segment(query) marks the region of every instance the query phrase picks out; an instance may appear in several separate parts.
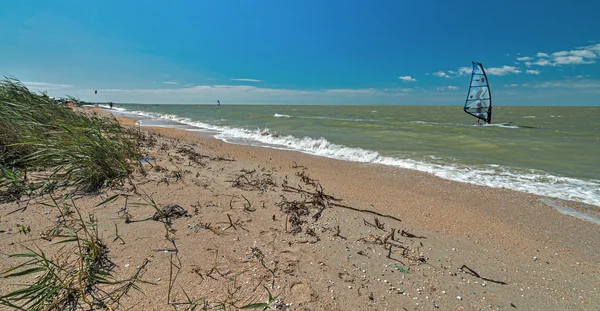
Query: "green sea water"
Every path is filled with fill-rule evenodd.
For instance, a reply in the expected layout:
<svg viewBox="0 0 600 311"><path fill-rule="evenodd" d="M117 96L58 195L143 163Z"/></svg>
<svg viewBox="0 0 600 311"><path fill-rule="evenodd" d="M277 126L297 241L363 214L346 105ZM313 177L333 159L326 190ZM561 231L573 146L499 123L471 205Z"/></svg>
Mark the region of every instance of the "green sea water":
<svg viewBox="0 0 600 311"><path fill-rule="evenodd" d="M293 150L350 161L371 162L426 171L443 178L495 187L504 187L532 193L577 201L600 206L600 107L496 107L493 111L492 124L480 127L471 126L476 120L462 111L462 107L402 106L237 105L208 106L203 105L120 105L124 113L132 113L146 125L170 126L212 132L218 138L229 142ZM513 122L508 125L497 125L505 122Z"/></svg>

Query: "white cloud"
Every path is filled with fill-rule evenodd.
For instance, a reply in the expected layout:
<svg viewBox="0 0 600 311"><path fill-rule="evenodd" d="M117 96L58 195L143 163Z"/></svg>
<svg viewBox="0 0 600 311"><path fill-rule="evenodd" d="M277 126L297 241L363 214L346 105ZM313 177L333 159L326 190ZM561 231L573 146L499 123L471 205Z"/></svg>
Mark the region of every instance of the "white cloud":
<svg viewBox="0 0 600 311"><path fill-rule="evenodd" d="M540 52L536 54L537 61L524 63L529 67L532 65L543 66L551 66L572 65L593 64L600 54L600 44L596 44L587 46L579 47L569 50L556 51L550 54Z"/></svg>
<svg viewBox="0 0 600 311"><path fill-rule="evenodd" d="M456 90L459 88L456 86L451 85L447 86L437 87L436 89L440 91L447 90Z"/></svg>
<svg viewBox="0 0 600 311"><path fill-rule="evenodd" d="M555 52L551 54L553 57L557 57L564 56L568 55L570 53L567 51L557 51L559 52Z"/></svg>
<svg viewBox="0 0 600 311"><path fill-rule="evenodd" d="M504 85L504 87L518 87L518 84L507 84L509 85Z"/></svg>
<svg viewBox="0 0 600 311"><path fill-rule="evenodd" d="M439 71L432 74L435 76L445 78L450 78L450 76L444 72L443 71Z"/></svg>
<svg viewBox="0 0 600 311"><path fill-rule="evenodd" d="M472 68L468 67L461 67L460 69L459 67L458 74L459 76L466 75L470 75L472 72Z"/></svg>
<svg viewBox="0 0 600 311"><path fill-rule="evenodd" d="M586 58L595 58L598 56L592 51L595 51L591 49L586 49L582 50L576 50L570 51L570 54L574 56L578 56Z"/></svg>
<svg viewBox="0 0 600 311"><path fill-rule="evenodd" d="M504 65L503 67L495 67L489 68L485 71L490 75L495 75L502 76L510 74L517 74L521 73L521 70L517 68L518 67Z"/></svg>
<svg viewBox="0 0 600 311"><path fill-rule="evenodd" d="M532 64L540 66L552 66L552 64L549 60L545 59L541 59L533 63Z"/></svg>
<svg viewBox="0 0 600 311"><path fill-rule="evenodd" d="M529 61L534 59L532 57L524 56L526 57L520 57L516 59L519 61Z"/></svg>
<svg viewBox="0 0 600 311"><path fill-rule="evenodd" d="M540 83L533 86L540 88L558 88L579 89L587 89L600 90L600 80L583 79L579 79L575 80L567 79L568 80L551 81Z"/></svg>
<svg viewBox="0 0 600 311"><path fill-rule="evenodd" d="M251 82L253 82L257 83L262 82L261 80L245 78L236 78L234 79L230 79L233 81Z"/></svg>
<svg viewBox="0 0 600 311"><path fill-rule="evenodd" d="M530 69L532 70L526 70L526 73L535 75L539 75L541 72L540 70L536 70Z"/></svg>
<svg viewBox="0 0 600 311"><path fill-rule="evenodd" d="M415 79L410 76L401 76L397 78L399 79L406 82L413 82L417 80Z"/></svg>
<svg viewBox="0 0 600 311"><path fill-rule="evenodd" d="M163 84L175 85L179 83L176 82L170 81L162 81Z"/></svg>
<svg viewBox="0 0 600 311"><path fill-rule="evenodd" d="M591 64L595 62L596 61L585 59L581 56L569 55L571 56L564 56L556 57L554 60L554 65L568 65L587 64Z"/></svg>
<svg viewBox="0 0 600 311"><path fill-rule="evenodd" d="M26 87L31 88L53 88L51 89L60 88L68 88L72 87L72 85L64 84L60 84L41 82L22 82Z"/></svg>

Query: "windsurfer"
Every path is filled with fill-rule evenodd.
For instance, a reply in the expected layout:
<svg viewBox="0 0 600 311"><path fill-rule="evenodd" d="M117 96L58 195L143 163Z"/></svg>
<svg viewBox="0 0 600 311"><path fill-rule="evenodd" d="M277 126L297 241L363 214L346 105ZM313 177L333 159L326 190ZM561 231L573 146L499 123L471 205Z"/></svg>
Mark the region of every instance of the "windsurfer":
<svg viewBox="0 0 600 311"><path fill-rule="evenodd" d="M478 124L479 125L481 120L483 120L479 117L483 116L483 107L481 103L482 102L477 102L475 106L476 109L475 110L477 118L476 124ZM483 125L484 124L487 122L483 121Z"/></svg>

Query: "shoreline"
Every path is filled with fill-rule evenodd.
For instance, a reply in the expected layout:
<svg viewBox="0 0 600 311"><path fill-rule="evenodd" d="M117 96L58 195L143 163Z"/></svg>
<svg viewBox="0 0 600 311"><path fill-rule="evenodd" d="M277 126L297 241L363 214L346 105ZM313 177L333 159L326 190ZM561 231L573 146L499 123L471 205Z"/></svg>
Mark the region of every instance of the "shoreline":
<svg viewBox="0 0 600 311"><path fill-rule="evenodd" d="M272 283L289 310L398 310L403 306L410 310L475 310L480 307L486 310L539 309L568 309L597 310L600 294L597 281L600 272L600 238L597 225L562 213L540 201L540 196L504 189L492 188L446 180L427 173L377 164L351 162L315 156L299 152L231 144L183 130L157 127L141 127L142 131L160 135L157 146L149 153L154 159L148 176L134 176L133 181L160 204L176 203L194 214L190 218L175 220L173 226L183 267L177 284L194 297L225 297L233 276L242 286L239 292L248 297L261 292L256 282ZM104 237L113 237L116 225L125 244L109 243L120 272L126 271L125 265L138 265L143 258L151 258L145 277L159 286L142 285L146 296L134 292L130 299L140 304L132 310L165 310L165 282L169 277L169 256L154 250L172 247L164 239L160 223L144 222L125 224L116 216L123 205L121 201L102 208L94 206L119 190L107 189L105 194L80 198L78 202L86 212L94 212L102 222ZM302 193L290 193L289 188L312 192L314 187L302 181L304 177L318 183L326 194L335 198L317 221L310 217L317 211L311 208L299 233L292 233L282 202L304 199ZM32 223L33 235L44 228L51 219L44 209L33 203L26 213L5 215L0 225L25 222ZM239 189L231 186L246 172L261 176L260 190ZM15 253L19 243L27 243L30 237L13 233L4 235L2 245L7 253ZM195 163L177 150L187 146L206 156L236 161L205 160ZM395 228L389 253L381 242L390 230ZM143 218L148 212L141 208L131 208L133 220ZM116 117L123 126L135 126L135 119ZM2 216L15 206L0 205ZM199 224L213 226L214 232L197 228ZM221 276L208 272L213 265L219 268ZM463 266L478 272L480 277L470 274ZM399 272L395 265L406 268L409 273ZM5 261L0 267L3 271L11 261ZM386 224L378 228L376 219ZM180 290L175 297L185 299ZM377 216L371 212L396 218Z"/></svg>
<svg viewBox="0 0 600 311"><path fill-rule="evenodd" d="M394 156L400 149L390 152L360 143L348 145L339 140L335 143L326 140L316 139L319 134L312 132L310 137L297 137L284 135L265 138L257 131L247 131L242 128L215 128L202 122L176 118L172 120L159 117L155 118L144 113L130 114L126 111L118 111L126 116L141 120L142 127L155 125L167 127L179 127L192 130L216 129L206 131L212 133L219 131L218 138L233 144L246 144L275 149L296 151L336 159L359 162L379 163L384 165L426 172L445 179L497 188L507 188L544 197L551 197L585 213L588 207L600 208L600 193L596 190L600 184L593 177L593 170L588 170L589 174L570 174L571 167L555 170L547 166L527 166L529 156L522 154L513 161L491 160L487 162L464 162L475 154L467 152L465 158L456 154L457 150L451 151L453 155L448 158L440 153L434 153L440 158L428 159L423 155L415 157ZM526 140L531 133L528 129L522 136L512 138ZM568 202L574 202L582 204L579 208ZM594 217L600 222L600 211ZM329 148L321 143L333 144ZM253 128L261 128L253 122ZM462 150L470 150L470 148L455 148ZM511 130L505 135L514 135ZM558 161L563 164L570 161ZM577 217L577 213L571 213ZM418 144L423 141L413 143Z"/></svg>

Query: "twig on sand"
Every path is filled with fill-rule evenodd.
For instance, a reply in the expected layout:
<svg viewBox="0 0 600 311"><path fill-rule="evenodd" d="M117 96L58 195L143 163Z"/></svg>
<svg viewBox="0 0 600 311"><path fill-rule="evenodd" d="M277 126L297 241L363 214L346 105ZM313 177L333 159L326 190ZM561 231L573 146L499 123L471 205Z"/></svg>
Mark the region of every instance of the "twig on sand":
<svg viewBox="0 0 600 311"><path fill-rule="evenodd" d="M376 217L375 216L374 223L375 224L370 223L363 218L364 224L370 226L374 227L381 230L385 231L385 224L380 222L378 218Z"/></svg>
<svg viewBox="0 0 600 311"><path fill-rule="evenodd" d="M227 228L223 229L226 230L232 227L235 229L233 230L237 230L237 229L231 218L230 214L227 214L228 220L229 218L229 224L230 224Z"/></svg>
<svg viewBox="0 0 600 311"><path fill-rule="evenodd" d="M465 272L483 280L499 284L504 285L508 284L507 283L500 281L493 280L486 278L482 277L476 272L470 268L465 265L464 265L459 269Z"/></svg>
<svg viewBox="0 0 600 311"><path fill-rule="evenodd" d="M374 211L361 209L356 208L340 204L335 203L331 203L332 206L334 206L348 209L360 212L373 214L378 216L387 218L395 220L399 222L401 222L401 220L400 219L393 216L379 213Z"/></svg>
<svg viewBox="0 0 600 311"><path fill-rule="evenodd" d="M410 238L416 238L423 239L427 237L423 236L418 236L408 232L404 230L401 231L401 236L407 237Z"/></svg>
<svg viewBox="0 0 600 311"><path fill-rule="evenodd" d="M335 228L336 232L334 235L334 237L339 237L345 240L348 238L345 237L340 235L341 231L341 230L339 225L338 224Z"/></svg>

